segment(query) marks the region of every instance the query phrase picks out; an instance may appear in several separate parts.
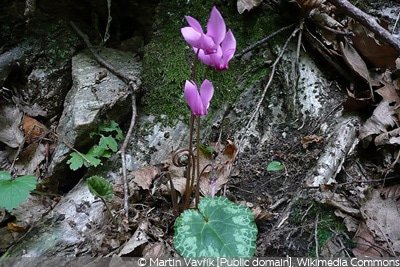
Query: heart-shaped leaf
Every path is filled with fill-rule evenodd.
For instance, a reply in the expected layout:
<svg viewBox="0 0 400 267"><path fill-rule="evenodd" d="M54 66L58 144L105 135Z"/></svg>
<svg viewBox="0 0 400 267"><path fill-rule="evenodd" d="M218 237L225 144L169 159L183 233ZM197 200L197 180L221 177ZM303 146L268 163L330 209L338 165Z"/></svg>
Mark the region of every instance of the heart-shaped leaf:
<svg viewBox="0 0 400 267"><path fill-rule="evenodd" d="M31 191L36 188L37 180L36 176L28 175L19 177L13 180L11 179L11 175L6 171L0 171L0 205L8 210L12 210L12 209L17 207L26 200Z"/></svg>
<svg viewBox="0 0 400 267"><path fill-rule="evenodd" d="M253 257L256 246L257 229L252 212L247 208L236 204L223 197L216 197L214 198L206 197L201 199L197 210L185 210L176 220L174 226L175 231L174 240L174 244L176 249L180 255L186 258L191 257Z"/></svg>
<svg viewBox="0 0 400 267"><path fill-rule="evenodd" d="M103 178L99 176L93 176L89 178L86 181L89 188L89 191L94 195L98 197L100 197L108 201L112 199L113 195L113 188L112 184Z"/></svg>

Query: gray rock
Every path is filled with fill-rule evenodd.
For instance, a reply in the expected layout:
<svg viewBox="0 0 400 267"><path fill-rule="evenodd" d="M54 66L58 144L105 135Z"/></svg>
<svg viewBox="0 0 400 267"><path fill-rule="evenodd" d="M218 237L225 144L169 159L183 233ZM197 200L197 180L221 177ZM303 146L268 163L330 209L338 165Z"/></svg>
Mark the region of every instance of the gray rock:
<svg viewBox="0 0 400 267"><path fill-rule="evenodd" d="M77 55L72 58L72 76L73 84L65 99L64 108L57 131L59 138L57 146L53 156L53 159L49 167L49 173L66 168L65 162L68 160L71 150L65 143L65 142L77 149L81 148L90 143L90 132L96 130L100 122L105 122L112 119L120 122L128 116L131 110L131 92L126 84L108 70L104 68L86 51ZM117 69L123 69L129 76L139 77L141 70L141 63L134 61L134 53L118 51L111 49L104 49L99 53L103 58Z"/></svg>

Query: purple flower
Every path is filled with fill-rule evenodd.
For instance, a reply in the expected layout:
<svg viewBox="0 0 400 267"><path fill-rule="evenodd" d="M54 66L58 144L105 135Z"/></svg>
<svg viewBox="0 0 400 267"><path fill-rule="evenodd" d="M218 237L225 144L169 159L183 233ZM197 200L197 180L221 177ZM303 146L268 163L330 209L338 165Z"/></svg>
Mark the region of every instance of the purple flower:
<svg viewBox="0 0 400 267"><path fill-rule="evenodd" d="M205 54L209 54L217 52L218 47L225 38L226 30L226 26L221 14L216 7L213 7L207 25L207 34L204 33L202 27L198 21L194 18L190 16L184 16L190 27L185 27L180 30L184 38L193 48L202 49Z"/></svg>
<svg viewBox="0 0 400 267"><path fill-rule="evenodd" d="M216 53L210 54L206 54L201 48L198 52L198 56L200 60L206 65L215 67L215 69L220 70L224 70L228 69L228 62L232 59L234 54L236 50L236 41L231 30L228 30L223 41L222 41L221 45L217 47ZM196 48L194 52L197 52Z"/></svg>
<svg viewBox="0 0 400 267"><path fill-rule="evenodd" d="M209 106L210 101L212 98L214 91L213 84L209 80L205 79L201 85L199 93L197 86L193 81L186 81L185 86L184 92L184 96L190 108L193 115L207 115L207 110Z"/></svg>

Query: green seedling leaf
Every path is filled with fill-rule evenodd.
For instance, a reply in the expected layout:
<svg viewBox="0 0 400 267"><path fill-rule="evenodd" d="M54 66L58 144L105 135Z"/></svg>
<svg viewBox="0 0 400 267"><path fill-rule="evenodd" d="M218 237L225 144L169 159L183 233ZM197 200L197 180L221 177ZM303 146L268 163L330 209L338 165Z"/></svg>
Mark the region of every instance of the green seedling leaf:
<svg viewBox="0 0 400 267"><path fill-rule="evenodd" d="M174 246L181 256L186 258L191 257L253 257L256 247L257 227L254 221L254 216L249 209L234 203L223 197L206 197L201 199L197 210L185 210L176 220L174 226L175 231L174 238Z"/></svg>
<svg viewBox="0 0 400 267"><path fill-rule="evenodd" d="M268 164L267 169L267 171L280 171L284 169L283 163L282 165L280 162L276 161L272 161Z"/></svg>
<svg viewBox="0 0 400 267"><path fill-rule="evenodd" d="M204 145L205 144L200 143L199 146L200 150L206 155L208 156L206 157L212 158L212 156L215 150L212 147Z"/></svg>
<svg viewBox="0 0 400 267"><path fill-rule="evenodd" d="M11 210L17 207L26 200L31 191L36 188L37 180L36 176L28 175L19 177L13 180L11 179L11 175L5 171L0 171L0 205L8 210Z"/></svg>
<svg viewBox="0 0 400 267"><path fill-rule="evenodd" d="M72 152L70 155L71 157L67 162L67 164L69 164L70 169L74 171L75 171L82 167L84 163L84 159L77 153L76 152Z"/></svg>
<svg viewBox="0 0 400 267"><path fill-rule="evenodd" d="M123 139L123 135L122 131L117 123L113 120L111 120L110 125L100 125L98 129L99 132L106 132L110 133L111 132L115 132L117 133L114 139L121 140Z"/></svg>
<svg viewBox="0 0 400 267"><path fill-rule="evenodd" d="M99 176L93 176L89 178L86 181L90 191L93 195L103 198L105 200L109 201L112 199L113 195L113 188L112 184L103 178Z"/></svg>
<svg viewBox="0 0 400 267"><path fill-rule="evenodd" d="M100 156L96 153L95 154L95 150L97 146L94 146L89 150L87 154L84 155L85 157L89 162L88 163L85 159L84 163L86 167L88 167L92 166L97 167L99 165L101 165L101 161L98 157ZM103 154L105 153L104 151Z"/></svg>
<svg viewBox="0 0 400 267"><path fill-rule="evenodd" d="M101 138L99 142L99 146L104 147L108 150L108 149L114 152L117 152L118 148L118 145L114 138L111 136L101 136Z"/></svg>

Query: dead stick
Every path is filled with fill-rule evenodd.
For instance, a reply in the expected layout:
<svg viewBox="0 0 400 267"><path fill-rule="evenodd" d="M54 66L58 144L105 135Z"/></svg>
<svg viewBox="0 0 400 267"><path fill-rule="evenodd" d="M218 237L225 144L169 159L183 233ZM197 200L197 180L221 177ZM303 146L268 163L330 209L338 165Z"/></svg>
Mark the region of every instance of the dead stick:
<svg viewBox="0 0 400 267"><path fill-rule="evenodd" d="M356 7L346 0L327 0L332 4L341 9L347 14L358 21L367 28L380 37L385 41L391 45L400 53L400 40L396 38L388 31L380 25L374 17L364 12Z"/></svg>
<svg viewBox="0 0 400 267"><path fill-rule="evenodd" d="M137 113L136 106L136 99L135 94L139 87L139 80L135 77L131 77L122 71L117 69L105 60L95 52L87 36L71 21L70 24L76 33L83 39L89 50L93 56L101 65L105 67L113 73L128 85L133 90L132 95L132 113L130 125L128 132L126 135L124 142L119 152L121 153L121 161L123 174L124 196L124 206L125 216L128 221L129 217L129 194L127 176L126 165L126 161L125 154L127 146L134 127Z"/></svg>
<svg viewBox="0 0 400 267"><path fill-rule="evenodd" d="M124 141L123 144L120 149L122 166L123 177L124 191L124 207L125 215L128 220L129 216L129 205L128 207L129 201L129 196L128 183L126 167L126 160L125 155L126 149L135 124L136 114L137 116L136 102L136 98L134 92L132 95L132 112L130 125Z"/></svg>
<svg viewBox="0 0 400 267"><path fill-rule="evenodd" d="M235 55L235 58L239 58L248 52L252 50L266 42L270 39L274 37L280 33L293 27L297 25L295 24L290 24L292 25L285 26L271 34L253 44L243 50Z"/></svg>
<svg viewBox="0 0 400 267"><path fill-rule="evenodd" d="M97 53L96 53L87 36L71 21L70 24L71 26L74 30L83 40L88 48L90 52L97 61L103 66L109 70L119 78L131 87L134 91L134 92L138 90L139 86L137 84L138 82L136 77L131 77L127 74L124 72L119 70L112 65L106 61Z"/></svg>

